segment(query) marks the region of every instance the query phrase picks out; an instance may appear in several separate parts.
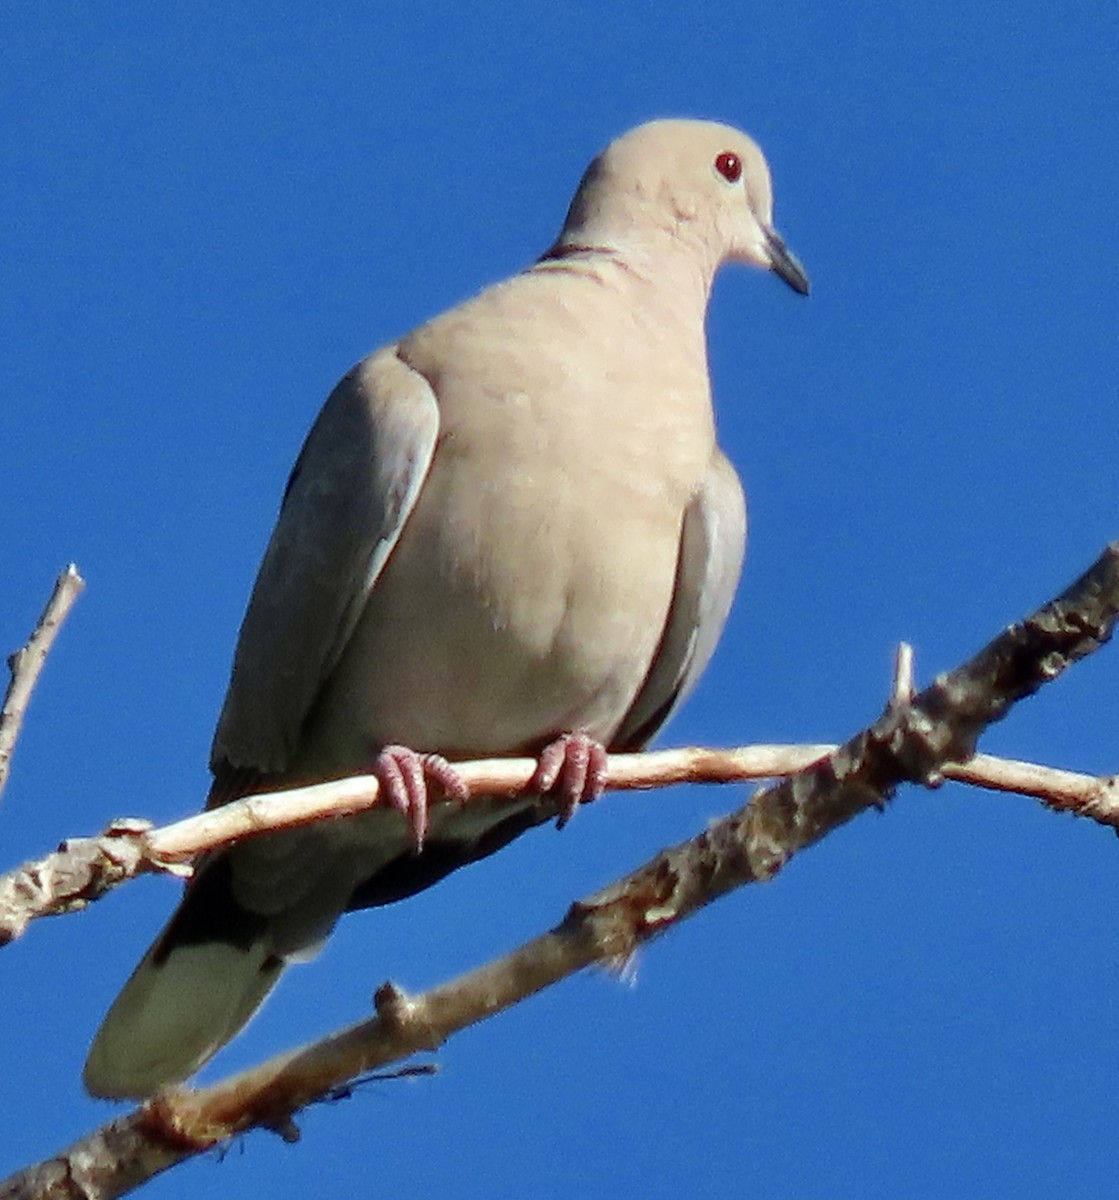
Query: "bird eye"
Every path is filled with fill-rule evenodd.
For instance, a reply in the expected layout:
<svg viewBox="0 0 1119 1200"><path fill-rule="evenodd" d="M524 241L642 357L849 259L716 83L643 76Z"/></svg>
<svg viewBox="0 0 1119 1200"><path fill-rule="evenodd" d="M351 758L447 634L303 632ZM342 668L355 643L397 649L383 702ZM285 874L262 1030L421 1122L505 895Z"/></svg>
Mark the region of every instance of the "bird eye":
<svg viewBox="0 0 1119 1200"><path fill-rule="evenodd" d="M742 174L742 161L737 154L727 151L718 155L714 164L717 170L727 181L734 183L738 181Z"/></svg>

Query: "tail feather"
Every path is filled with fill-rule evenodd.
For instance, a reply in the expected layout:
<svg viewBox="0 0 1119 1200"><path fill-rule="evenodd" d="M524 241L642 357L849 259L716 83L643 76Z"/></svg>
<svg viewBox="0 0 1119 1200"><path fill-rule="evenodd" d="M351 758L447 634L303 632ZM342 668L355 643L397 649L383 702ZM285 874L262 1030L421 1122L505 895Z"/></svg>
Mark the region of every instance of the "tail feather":
<svg viewBox="0 0 1119 1200"><path fill-rule="evenodd" d="M227 867L220 858L209 865L189 889L179 909L137 967L109 1011L94 1039L82 1076L88 1092L106 1098L140 1098L191 1075L249 1020L281 975L285 961L271 951L267 920L241 908L230 893Z"/></svg>

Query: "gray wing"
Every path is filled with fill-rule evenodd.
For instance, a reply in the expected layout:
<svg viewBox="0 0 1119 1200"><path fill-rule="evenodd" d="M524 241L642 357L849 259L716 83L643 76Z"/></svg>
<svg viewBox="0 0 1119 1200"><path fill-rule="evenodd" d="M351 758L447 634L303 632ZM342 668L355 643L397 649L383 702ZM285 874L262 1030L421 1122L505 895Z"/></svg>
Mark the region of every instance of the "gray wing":
<svg viewBox="0 0 1119 1200"><path fill-rule="evenodd" d="M368 597L413 507L429 467L438 434L439 417L435 396L424 378L401 362L392 346L360 362L335 388L312 428L292 472L275 529L261 565L240 632L229 688L212 747L211 766L214 771L241 768L266 774L282 772L295 752L307 714L351 635Z"/></svg>
<svg viewBox="0 0 1119 1200"><path fill-rule="evenodd" d="M661 643L644 683L610 746L617 750L636 749L646 744L688 695L711 658L729 612L741 572L746 542L746 509L743 491L735 470L723 453L717 449L705 480L685 512L673 600Z"/></svg>

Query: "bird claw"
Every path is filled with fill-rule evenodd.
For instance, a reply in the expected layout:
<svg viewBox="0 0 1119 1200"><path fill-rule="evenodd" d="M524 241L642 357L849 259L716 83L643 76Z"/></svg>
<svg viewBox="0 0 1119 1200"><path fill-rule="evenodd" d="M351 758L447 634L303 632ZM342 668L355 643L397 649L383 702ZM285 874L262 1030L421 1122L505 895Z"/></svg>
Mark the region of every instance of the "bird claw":
<svg viewBox="0 0 1119 1200"><path fill-rule="evenodd" d="M422 754L401 745L388 745L380 751L372 769L381 786L384 800L403 815L412 832L415 852L421 852L429 827L429 809L434 794L435 799L452 799L463 803L468 797L469 791L461 776L443 756L430 753Z"/></svg>
<svg viewBox="0 0 1119 1200"><path fill-rule="evenodd" d="M539 755L537 768L530 785L530 789L543 793L555 793L561 802L556 827L563 828L572 817L579 806L600 798L604 791L607 777L608 754L602 743L581 732L574 732L563 735L547 745Z"/></svg>

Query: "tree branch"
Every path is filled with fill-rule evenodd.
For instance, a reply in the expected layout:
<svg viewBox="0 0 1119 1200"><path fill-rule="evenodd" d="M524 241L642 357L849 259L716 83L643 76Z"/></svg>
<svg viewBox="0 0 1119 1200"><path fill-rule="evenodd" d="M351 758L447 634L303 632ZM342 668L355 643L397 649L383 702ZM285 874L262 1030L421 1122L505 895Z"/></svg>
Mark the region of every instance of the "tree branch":
<svg viewBox="0 0 1119 1200"><path fill-rule="evenodd" d="M744 807L572 908L556 928L499 960L412 999L388 983L376 993L376 1017L206 1089L169 1089L45 1163L15 1175L0 1187L0 1200L103 1199L122 1195L162 1170L256 1126L272 1129L290 1140L298 1136L292 1114L376 1067L440 1045L450 1034L492 1015L593 962L624 963L638 946L735 887L772 878L791 857L869 807L882 807L903 781L938 786L951 763L971 758L979 733L1074 662L1097 649L1110 637L1119 611L1119 543L1115 543L1071 589L1023 622L1010 627L971 660L907 701L906 669L899 667L894 696L881 719L825 758L758 794Z"/></svg>
<svg viewBox="0 0 1119 1200"><path fill-rule="evenodd" d="M6 785L12 756L30 698L46 658L62 625L86 584L72 562L57 578L51 595L26 645L8 658L10 679L0 711L0 794Z"/></svg>
<svg viewBox="0 0 1119 1200"><path fill-rule="evenodd" d="M378 780L372 776L356 776L334 782L250 797L157 829L139 818L120 818L99 836L64 840L59 850L0 877L0 947L19 937L33 919L78 911L129 879L154 871L189 877L191 860L242 839L369 810L379 803ZM682 783L733 783L778 778L800 770L838 749L834 744L758 745L727 749L692 747L609 757L607 791L645 790ZM977 754L965 763L944 765L943 778L1038 799L1051 808L1119 828L1119 779L1072 772L1038 764ZM526 789L537 767L533 759L504 759L455 764L473 795L515 795Z"/></svg>

